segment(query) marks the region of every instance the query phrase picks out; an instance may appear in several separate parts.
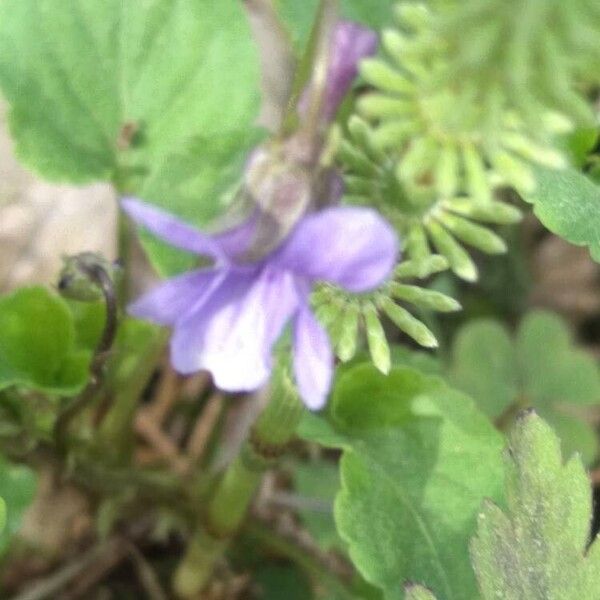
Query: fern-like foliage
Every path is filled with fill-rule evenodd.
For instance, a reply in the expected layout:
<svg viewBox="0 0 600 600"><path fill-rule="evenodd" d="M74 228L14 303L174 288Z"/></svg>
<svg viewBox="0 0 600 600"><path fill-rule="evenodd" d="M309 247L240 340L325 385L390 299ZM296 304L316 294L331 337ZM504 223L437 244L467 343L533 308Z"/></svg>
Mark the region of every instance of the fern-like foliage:
<svg viewBox="0 0 600 600"><path fill-rule="evenodd" d="M575 84L584 81L600 44L599 7L597 0L575 0L571 3L554 0L432 0L429 7L413 2L400 3L396 10L397 26L382 33L383 56L362 61L361 74L371 89L357 100L356 109L338 146L337 159L345 175L345 202L375 206L396 227L402 241L404 261L397 267L394 279L369 294L354 296L332 286L323 286L313 295L317 313L328 329L340 360L347 361L355 355L363 329L374 364L385 373L390 367L390 353L380 316L384 316L425 348L438 345L432 332L406 308L412 305L440 311L452 311L461 308L454 299L404 281L405 277L420 279L449 267L462 280L477 280L477 268L465 245L490 254L505 252L505 243L489 226L516 223L520 218L520 210L501 200L497 189L508 186L527 194L535 189L534 165L558 169L566 165L561 137L591 115L588 103Z"/></svg>
<svg viewBox="0 0 600 600"><path fill-rule="evenodd" d="M494 187L506 184L524 192L531 192L535 186L535 180L529 164L536 163L558 169L566 163L562 154L555 146L554 137L571 129L572 122L563 114L535 107L535 128L527 114L510 102L510 93L500 80L488 79L483 86L477 79L454 75L455 62L444 39L436 33L434 13L421 5L409 4L398 6L399 28L383 32L383 45L388 57L363 61L361 71L364 77L376 90L358 101L358 112L374 123L373 144L380 152L395 154L398 180L415 188L426 188L443 200L460 195L483 201L491 199Z"/></svg>
<svg viewBox="0 0 600 600"><path fill-rule="evenodd" d="M512 103L523 111L535 112L539 107L551 107L567 114L575 119L589 121L591 116L590 106L577 88L583 83L597 83L600 78L600 3L595 0L462 0L434 0L437 16L433 27L435 38L444 40L448 54L452 59L452 76L468 77L484 89L498 83L508 93Z"/></svg>
<svg viewBox="0 0 600 600"><path fill-rule="evenodd" d="M397 229L403 242L406 257L418 264L432 256L432 247L447 259L451 269L461 278L472 282L478 277L475 264L462 244L465 243L484 252L493 254L505 252L505 242L488 228L486 224L510 224L520 220L520 211L514 207L496 200L474 201L464 194L442 193L430 182L420 182L412 178L402 177L403 169L397 169L398 154L383 151L374 140L377 133L364 120L355 116L349 121L349 137L341 142L339 156L345 170L346 195L345 200L352 203L373 205L389 219ZM485 175L483 168L478 175Z"/></svg>
<svg viewBox="0 0 600 600"><path fill-rule="evenodd" d="M385 332L380 320L380 314L384 314L401 330L422 346L432 348L437 346L437 340L429 328L406 309L402 304L406 304L440 312L451 312L460 310L460 304L454 299L436 291L425 289L406 281L426 277L444 270L449 266L446 259L439 255L433 255L424 260L416 261L409 260L402 262L396 269L393 278L372 292L358 295L349 293L335 286L324 284L313 295L312 301L319 319L325 326L334 344L336 353L342 361L350 361L357 353L362 330L365 334L371 358L376 367L386 374L390 368L390 351Z"/></svg>

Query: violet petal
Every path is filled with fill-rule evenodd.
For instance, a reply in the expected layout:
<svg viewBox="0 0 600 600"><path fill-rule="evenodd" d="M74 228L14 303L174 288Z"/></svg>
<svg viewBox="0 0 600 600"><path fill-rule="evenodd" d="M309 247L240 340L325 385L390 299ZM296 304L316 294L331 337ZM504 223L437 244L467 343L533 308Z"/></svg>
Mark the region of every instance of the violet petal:
<svg viewBox="0 0 600 600"><path fill-rule="evenodd" d="M244 255L250 247L256 235L260 212L256 209L247 219L238 225L215 235L213 239L219 246L224 254L231 260Z"/></svg>
<svg viewBox="0 0 600 600"><path fill-rule="evenodd" d="M294 323L294 355L293 359L295 379L303 402L310 410L318 410L324 407L330 389L334 365L334 360L331 345L327 334L312 314L308 305L304 305L299 310Z"/></svg>
<svg viewBox="0 0 600 600"><path fill-rule="evenodd" d="M226 273L223 269L206 269L183 274L163 282L128 306L127 310L129 314L135 317L148 320L161 325L172 326L200 305L216 288L223 279Z"/></svg>
<svg viewBox="0 0 600 600"><path fill-rule="evenodd" d="M369 208L353 207L332 207L307 216L301 221L286 242L272 259L274 265L290 270L313 281L326 281L339 285L352 292L363 292L378 286L389 276L396 262L398 251L398 241L395 231L377 212Z"/></svg>
<svg viewBox="0 0 600 600"><path fill-rule="evenodd" d="M339 21L334 31L328 73L328 78L324 110L324 115L327 120L331 120L335 115L339 106L358 74L359 62L363 59L376 53L378 45L378 37L375 32L357 23L349 21Z"/></svg>
<svg viewBox="0 0 600 600"><path fill-rule="evenodd" d="M133 198L123 198L120 203L123 209L133 221L142 226L158 237L181 249L201 255L206 255L218 259L223 258L224 253L213 237L202 233L193 227L172 215L149 204Z"/></svg>
<svg viewBox="0 0 600 600"><path fill-rule="evenodd" d="M286 323L297 308L298 296L293 275L265 268L260 270L228 271L225 279L214 293L203 304L176 324L174 335L171 342L172 362L178 372L189 374L205 368L212 373L216 386L226 391L234 392L255 390L267 381L272 366L271 349Z"/></svg>

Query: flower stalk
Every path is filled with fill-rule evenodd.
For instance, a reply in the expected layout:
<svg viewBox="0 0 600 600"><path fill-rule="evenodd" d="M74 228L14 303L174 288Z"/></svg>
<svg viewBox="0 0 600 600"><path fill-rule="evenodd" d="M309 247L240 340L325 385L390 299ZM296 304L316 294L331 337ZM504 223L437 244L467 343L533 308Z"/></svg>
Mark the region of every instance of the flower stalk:
<svg viewBox="0 0 600 600"><path fill-rule="evenodd" d="M178 597L184 599L197 597L209 580L216 564L226 550L229 542L241 526L265 471L273 465L294 435L304 409L286 375L278 376L270 392L270 401L257 420L238 454L227 468L210 501L196 532L192 536L185 555L176 572L173 584L174 590Z"/></svg>

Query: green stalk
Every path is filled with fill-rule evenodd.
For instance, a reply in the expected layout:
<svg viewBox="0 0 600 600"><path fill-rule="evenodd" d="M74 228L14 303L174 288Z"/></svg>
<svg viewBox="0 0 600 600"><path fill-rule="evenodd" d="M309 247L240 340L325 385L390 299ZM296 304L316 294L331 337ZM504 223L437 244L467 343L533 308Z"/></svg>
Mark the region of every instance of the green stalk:
<svg viewBox="0 0 600 600"><path fill-rule="evenodd" d="M123 343L121 348L118 347L115 363L115 372L111 379L112 404L102 422L98 436L99 446L103 449L105 458L112 464L117 463L126 464L133 448L134 433L133 428L133 418L142 394L163 352L168 333L161 329L149 327L143 331L143 336L132 335L132 339L128 339L127 330L123 331Z"/></svg>
<svg viewBox="0 0 600 600"><path fill-rule="evenodd" d="M131 278L131 252L133 240L132 237L131 226L126 215L124 214L119 205L117 219L117 244L118 258L123 270L122 275L118 283L118 295L121 307L125 306L129 298L129 286Z"/></svg>
<svg viewBox="0 0 600 600"><path fill-rule="evenodd" d="M243 444L238 455L227 468L214 493L180 564L175 574L173 587L177 597L184 599L196 598L207 584L217 562L225 551L231 539L241 526L264 473L274 462L294 435L303 410L295 392L290 385L282 381L283 385L276 385L271 394L270 402L257 420L248 439Z"/></svg>

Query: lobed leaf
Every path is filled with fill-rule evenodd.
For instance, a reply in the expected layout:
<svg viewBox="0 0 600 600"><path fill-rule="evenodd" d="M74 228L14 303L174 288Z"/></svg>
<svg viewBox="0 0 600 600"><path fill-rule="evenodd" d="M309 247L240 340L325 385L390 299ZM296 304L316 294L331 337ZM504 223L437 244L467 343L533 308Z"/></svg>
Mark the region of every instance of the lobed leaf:
<svg viewBox="0 0 600 600"><path fill-rule="evenodd" d="M592 500L589 482L580 459L574 456L566 464L562 461L559 439L542 419L532 412L526 412L517 422L511 434L505 458L507 509L503 511L491 501L486 502L479 516L477 534L471 544L474 567L484 600L502 598L506 600L568 600L596 600L600 586L600 556L597 543L586 553L590 532Z"/></svg>

